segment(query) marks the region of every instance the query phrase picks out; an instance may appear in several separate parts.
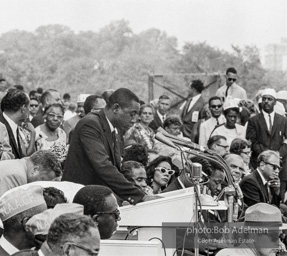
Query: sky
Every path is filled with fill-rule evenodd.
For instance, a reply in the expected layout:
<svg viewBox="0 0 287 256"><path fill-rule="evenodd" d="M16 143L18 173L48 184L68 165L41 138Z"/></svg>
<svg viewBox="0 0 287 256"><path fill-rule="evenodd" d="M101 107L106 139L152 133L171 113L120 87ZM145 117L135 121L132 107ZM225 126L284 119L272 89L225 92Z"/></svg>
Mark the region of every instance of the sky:
<svg viewBox="0 0 287 256"><path fill-rule="evenodd" d="M282 37L287 37L287 0L282 0L1 0L0 15L0 34L16 29L29 31L33 31L41 25L56 24L66 25L75 32L88 30L97 31L113 21L124 19L128 21L135 34L150 28L156 28L166 32L170 36L175 36L178 40L179 49L183 46L185 42L204 42L219 49L230 50L232 44L240 46L249 45L255 45L262 50L266 44L279 43Z"/></svg>

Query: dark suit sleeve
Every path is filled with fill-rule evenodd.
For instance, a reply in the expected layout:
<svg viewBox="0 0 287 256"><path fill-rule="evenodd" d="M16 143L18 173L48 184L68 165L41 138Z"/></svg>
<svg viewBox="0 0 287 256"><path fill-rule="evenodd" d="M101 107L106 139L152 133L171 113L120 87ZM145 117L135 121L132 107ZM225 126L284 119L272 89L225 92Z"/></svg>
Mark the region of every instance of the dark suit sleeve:
<svg viewBox="0 0 287 256"><path fill-rule="evenodd" d="M125 178L113 164L105 147L103 141L104 140L102 132L98 126L98 122L91 122L84 124L81 130L80 139L87 158L94 170L100 178L107 186L113 190L113 192L123 199L131 203L135 204L141 201L144 196L144 193L133 185L132 183L128 182Z"/></svg>
<svg viewBox="0 0 287 256"><path fill-rule="evenodd" d="M247 128L246 137L247 140L251 140L252 144L252 151L253 151L258 155L262 152L268 149L268 148L264 146L260 143L258 142L257 137L257 133L255 123L253 118L249 119Z"/></svg>
<svg viewBox="0 0 287 256"><path fill-rule="evenodd" d="M259 189L254 183L252 180L242 180L244 181L240 183L240 187L243 193L244 197L244 202L248 207L258 203L261 202L260 193Z"/></svg>

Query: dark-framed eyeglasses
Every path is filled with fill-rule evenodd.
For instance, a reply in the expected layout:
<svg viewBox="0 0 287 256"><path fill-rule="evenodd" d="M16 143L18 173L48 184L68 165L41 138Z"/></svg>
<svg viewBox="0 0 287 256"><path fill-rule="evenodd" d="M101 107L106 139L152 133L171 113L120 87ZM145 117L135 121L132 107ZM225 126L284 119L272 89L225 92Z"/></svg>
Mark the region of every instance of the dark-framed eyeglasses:
<svg viewBox="0 0 287 256"><path fill-rule="evenodd" d="M98 250L94 250L79 244L72 242L68 242L65 244L70 245L71 245L79 248L85 251L91 256L98 256L99 252L99 248Z"/></svg>
<svg viewBox="0 0 287 256"><path fill-rule="evenodd" d="M228 78L227 80L231 82L234 82L238 79L234 78Z"/></svg>
<svg viewBox="0 0 287 256"><path fill-rule="evenodd" d="M221 108L222 106L222 104L218 105L211 105L210 107L214 109L217 108Z"/></svg>
<svg viewBox="0 0 287 256"><path fill-rule="evenodd" d="M270 163L266 161L264 161L264 163L269 165L272 166L274 171L277 169L280 171L282 168L279 166L275 164Z"/></svg>
<svg viewBox="0 0 287 256"><path fill-rule="evenodd" d="M225 149L226 149L230 146L226 145L216 144L216 145Z"/></svg>
<svg viewBox="0 0 287 256"><path fill-rule="evenodd" d="M48 116L48 117L52 119L56 118L59 119L63 119L63 116L62 115L58 115L50 113L46 115Z"/></svg>
<svg viewBox="0 0 287 256"><path fill-rule="evenodd" d="M120 215L120 211L118 209L112 212L98 212L95 214L101 215L108 214L109 215L113 215L116 221L120 221L121 219Z"/></svg>
<svg viewBox="0 0 287 256"><path fill-rule="evenodd" d="M38 107L40 105L36 104L30 104L30 107Z"/></svg>
<svg viewBox="0 0 287 256"><path fill-rule="evenodd" d="M167 168L163 167L157 167L156 166L155 171L159 171L163 174L168 173L166 174L172 175L176 172L173 170L168 170Z"/></svg>

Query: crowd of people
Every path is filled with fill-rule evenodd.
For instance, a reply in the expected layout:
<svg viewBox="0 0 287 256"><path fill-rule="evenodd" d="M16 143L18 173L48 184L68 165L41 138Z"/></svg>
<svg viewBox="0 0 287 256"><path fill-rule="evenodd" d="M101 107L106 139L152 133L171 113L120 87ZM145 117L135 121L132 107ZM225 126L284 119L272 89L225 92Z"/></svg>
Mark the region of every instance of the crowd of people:
<svg viewBox="0 0 287 256"><path fill-rule="evenodd" d="M98 255L100 251L100 239L110 239L116 231L120 220L120 207L125 205L160 199L161 194L194 186L190 172L195 162L202 165L203 181L200 187L201 192L219 200L223 199L229 176L242 195L243 200L238 200L240 217L245 216L245 223L252 219L259 223L287 222L286 192L287 188L287 91L276 92L273 88L264 88L258 91L254 100L248 99L245 89L236 83L238 77L236 69L232 67L226 70L226 83L206 102L202 94L205 88L202 80L192 80L189 85L189 96L179 109L177 114L171 114L171 96L163 95L149 103L142 102L135 93L125 88L107 90L101 95L79 94L76 103L71 102L71 97L67 92L62 98L58 90L52 89L44 91L40 88L26 92L23 86L18 85L8 88L5 79L0 80L1 102L0 125L0 216L1 222L0 255L38 255L42 256L59 255ZM285 250L285 232L278 229L278 233L263 238L278 241L278 248L261 248L259 243L252 248L238 246L235 250L218 248L212 252L221 256L228 255L272 255ZM155 137L158 132L179 140L182 144L192 142L207 150L226 162L230 176L219 164L186 150L182 151ZM227 222L226 212L214 211L206 211L201 217L207 222Z"/></svg>

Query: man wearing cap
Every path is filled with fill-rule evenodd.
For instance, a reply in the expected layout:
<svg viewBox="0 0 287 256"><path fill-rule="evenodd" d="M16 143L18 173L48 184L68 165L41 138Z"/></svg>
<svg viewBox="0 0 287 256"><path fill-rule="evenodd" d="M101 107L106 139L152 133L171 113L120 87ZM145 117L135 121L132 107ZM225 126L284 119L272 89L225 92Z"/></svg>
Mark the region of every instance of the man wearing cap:
<svg viewBox="0 0 287 256"><path fill-rule="evenodd" d="M39 186L34 186L26 190L22 189L16 190L4 196L0 199L0 219L2 220L4 228L4 233L0 240L0 256L6 256L11 255L15 253L20 250L26 249L30 249L36 245L33 237L33 233L23 227L29 218L36 214L40 213L46 210L47 208L43 195L43 189Z"/></svg>
<svg viewBox="0 0 287 256"><path fill-rule="evenodd" d="M226 79L226 83L216 91L216 96L219 96L224 102L227 97L243 99L247 99L247 97L245 89L235 83L237 80L237 72L235 68L233 67L227 68L225 77Z"/></svg>
<svg viewBox="0 0 287 256"><path fill-rule="evenodd" d="M279 151L280 155L282 159L282 169L280 172L279 177L281 181L281 195L282 199L286 190L287 184L287 166L286 162L287 150L287 118L274 112L274 107L276 103L276 93L274 89L265 89L262 93L262 112L250 118L248 124L247 128L246 139L250 140L252 144L251 147L252 153L250 161L251 164L254 169L257 167L257 159L261 152L268 150Z"/></svg>
<svg viewBox="0 0 287 256"><path fill-rule="evenodd" d="M188 138L195 137L195 134L193 134L193 128L196 123L201 119L202 119L203 113L203 108L205 104L204 100L201 94L204 89L204 86L202 81L198 80L193 80L190 84L189 98L188 99L180 108L182 110L181 115L182 120L183 124L182 128L183 136Z"/></svg>
<svg viewBox="0 0 287 256"><path fill-rule="evenodd" d="M20 159L0 161L0 197L7 191L15 187L23 185L32 182L36 181L45 180L49 181L61 176L62 172L60 163L57 158L55 154L47 150L39 150L34 153L29 157L24 158Z"/></svg>
<svg viewBox="0 0 287 256"><path fill-rule="evenodd" d="M242 239L238 236L233 239L235 242L235 247L231 248L224 249L218 252L215 256L258 256L256 255L265 256L276 256L278 251L281 249L281 245L279 239L280 230L287 229L286 224L283 224L280 210L274 206L263 203L258 203L246 209L245 216L245 220L242 226L237 225L238 234L240 233L239 229L243 228L248 231ZM231 232L236 234L237 232ZM245 242L239 242L241 241L247 241ZM230 229L231 231L235 229Z"/></svg>
<svg viewBox="0 0 287 256"><path fill-rule="evenodd" d="M239 184L244 196L244 202L247 206L251 206L259 202L273 204L279 207L281 198L280 195L280 181L278 176L280 169L280 157L278 153L274 151L270 150L266 150L259 155L257 162L258 168L250 174L244 177Z"/></svg>
<svg viewBox="0 0 287 256"><path fill-rule="evenodd" d="M57 90L53 89L49 89L43 93L41 97L41 101L42 107L40 107L38 113L33 118L31 122L32 123L34 127L36 127L44 123L44 117L43 119L44 113L44 111L47 106L52 104L55 103L60 103L62 104L61 96L59 92Z"/></svg>

